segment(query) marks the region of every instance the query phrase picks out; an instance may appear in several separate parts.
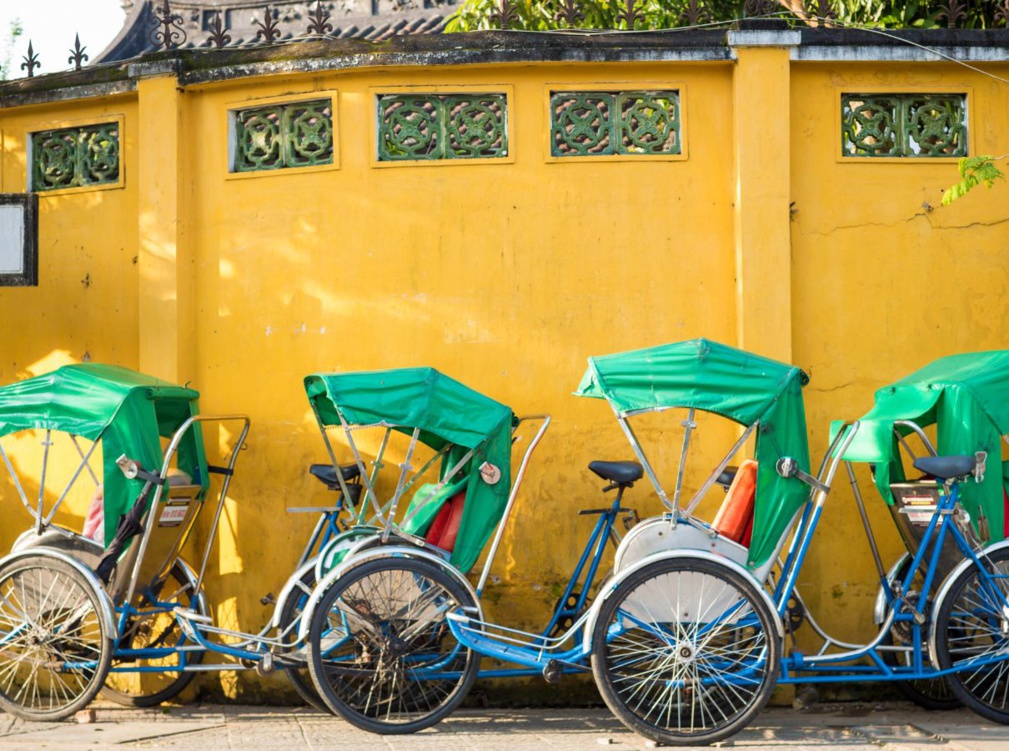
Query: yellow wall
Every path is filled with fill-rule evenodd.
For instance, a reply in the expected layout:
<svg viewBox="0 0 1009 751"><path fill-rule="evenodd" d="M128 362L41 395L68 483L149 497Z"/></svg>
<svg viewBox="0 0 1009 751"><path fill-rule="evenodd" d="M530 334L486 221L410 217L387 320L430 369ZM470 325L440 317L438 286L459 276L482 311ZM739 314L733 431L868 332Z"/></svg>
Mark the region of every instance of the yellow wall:
<svg viewBox="0 0 1009 751"><path fill-rule="evenodd" d="M839 160L838 104L840 90L969 91L971 154L1005 154L1009 129L1009 86L952 64L916 65L893 63L852 64L810 63L793 65L791 76L791 200L795 202L791 232L794 360L813 376L806 392L807 419L814 453L825 451L829 420L864 413L876 389L946 354L1009 347L1009 225L1006 221L1006 187L977 191L946 208L941 206L942 191L957 179L955 164L945 161L884 162ZM813 556L803 578L800 591L812 607L830 613L841 637L867 634L866 616L876 592L872 557L862 537L852 494L845 487L829 500ZM902 547L888 512L864 476L862 489L883 550L884 566L894 562ZM1009 65L987 65L985 69L1005 79Z"/></svg>
<svg viewBox="0 0 1009 751"><path fill-rule="evenodd" d="M845 87L971 87L971 153L1003 153L1009 90L976 74L938 64L790 63L788 48L738 48L736 62L546 63L485 66L375 68L243 78L180 88L174 75L141 79L134 94L1 110L4 191L25 190L25 134L45 123L116 113L124 117L124 188L41 197L40 286L0 290L0 317L21 323L6 333L0 380L8 382L68 360L90 359L135 367L198 387L205 413L244 412L254 421L212 554L208 590L224 624L257 631L269 615L258 597L278 592L312 526L309 516L285 514L285 507L326 503L326 493L305 469L326 456L300 383L307 372L432 365L524 413L551 412L556 420L534 461L497 571L505 579L492 590L491 616L520 627L541 623L592 522L575 511L600 505L600 481L584 469L591 459L631 458L630 451L605 403L572 398L587 356L702 336L791 360L812 374L806 405L814 455L824 450L828 420L864 412L876 388L943 353L1005 346L1007 239L1004 187L939 210L939 192L956 178L953 163L853 163L838 161L838 94ZM431 91L473 86L510 92L511 158L500 163L374 166L374 91L406 86ZM682 88L687 159L673 161L549 161L547 86L564 84L589 88ZM336 168L229 175L227 111L266 99L336 91ZM846 487L831 500L801 591L843 635L865 634L874 589L869 553L853 547L858 524ZM677 419L647 420L641 433L670 488L681 435ZM686 485L695 489L736 433L714 425L699 436ZM867 493L889 560L898 544L879 500ZM648 516L660 508L650 488L640 483L626 498ZM8 484L2 486L5 505L17 504Z"/></svg>

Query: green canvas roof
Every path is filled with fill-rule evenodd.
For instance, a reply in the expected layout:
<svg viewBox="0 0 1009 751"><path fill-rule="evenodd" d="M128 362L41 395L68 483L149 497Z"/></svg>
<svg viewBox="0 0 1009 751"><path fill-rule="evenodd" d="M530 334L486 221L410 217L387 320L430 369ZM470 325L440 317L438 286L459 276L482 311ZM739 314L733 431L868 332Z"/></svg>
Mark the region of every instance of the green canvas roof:
<svg viewBox="0 0 1009 751"><path fill-rule="evenodd" d="M105 540L111 540L120 515L126 511L142 487L142 482L126 480L114 462L123 453L136 460L148 469L160 469L162 458L160 437L169 437L189 417L198 413L198 392L117 366L87 363L65 366L53 372L12 384L0 388L0 436L27 429L47 429L102 441L105 520ZM179 467L205 488L208 481L202 436L197 425L187 435L180 447Z"/></svg>
<svg viewBox="0 0 1009 751"><path fill-rule="evenodd" d="M893 503L888 484L905 479L897 441L893 431L895 420L910 420L922 427L936 424L937 451L941 455L971 454L984 450L989 456L985 479L981 484L965 483L961 488L962 503L976 522L979 509L983 507L994 540L1002 539L1004 526L1003 481L1001 468L997 466L1001 459L1001 436L1009 432L1009 350L958 354L942 358L877 391L873 408L862 418L859 430L845 454L847 460L877 463L876 483L886 502ZM906 435L911 429L899 426L900 432Z"/></svg>
<svg viewBox="0 0 1009 751"><path fill-rule="evenodd" d="M338 374L312 374L304 378L306 392L322 426L339 426L341 414L350 425L383 425L407 434L420 427L419 440L436 450L452 445L442 462L441 477L446 480L445 475L471 448L476 451L462 471L468 478L467 493L458 536L451 560L462 571L472 567L504 511L510 488L511 433L514 416L510 408L429 367ZM486 461L501 469L501 481L489 486L477 470ZM437 509L430 507L427 511L432 519ZM421 536L426 529L410 529Z"/></svg>
<svg viewBox="0 0 1009 751"><path fill-rule="evenodd" d="M698 339L588 359L590 364L575 395L606 399L622 418L642 411L675 408L691 408L716 413L746 426L759 422L755 451L758 467L754 530L748 563L753 568L767 561L795 513L809 497L808 487L795 478L781 478L775 470L777 459L791 456L807 473L810 467L802 389L809 379L799 368L705 339Z"/></svg>
<svg viewBox="0 0 1009 751"><path fill-rule="evenodd" d="M510 431L512 412L508 407L475 391L430 367L423 367L339 374L313 374L305 377L305 389L323 424L328 426L339 425L340 421L336 406L349 423L360 425L383 423L421 429L421 441L437 449L447 442L472 449L500 430Z"/></svg>

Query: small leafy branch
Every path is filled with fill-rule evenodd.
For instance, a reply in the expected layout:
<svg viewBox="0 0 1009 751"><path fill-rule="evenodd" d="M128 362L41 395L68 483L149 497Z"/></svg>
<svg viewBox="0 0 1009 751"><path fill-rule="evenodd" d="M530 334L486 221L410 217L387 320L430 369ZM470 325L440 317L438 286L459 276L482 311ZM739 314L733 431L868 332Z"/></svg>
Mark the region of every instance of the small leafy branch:
<svg viewBox="0 0 1009 751"><path fill-rule="evenodd" d="M958 169L961 177L961 181L947 189L944 193L942 199L942 205L947 206L964 195L983 182L987 188L991 189L997 179L1005 179L1005 174L996 166L995 162L1008 158L1009 154L1004 154L997 157L989 155L961 158L958 163Z"/></svg>

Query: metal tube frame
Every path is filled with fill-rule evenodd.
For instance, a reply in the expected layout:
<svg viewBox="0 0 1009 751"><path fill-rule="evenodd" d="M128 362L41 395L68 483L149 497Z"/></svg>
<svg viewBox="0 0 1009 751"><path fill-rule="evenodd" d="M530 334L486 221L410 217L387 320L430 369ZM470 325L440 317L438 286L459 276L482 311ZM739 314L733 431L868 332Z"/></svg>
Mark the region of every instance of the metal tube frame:
<svg viewBox="0 0 1009 751"><path fill-rule="evenodd" d="M510 490L509 496L503 513L498 525L475 591L478 598L482 596L483 591L502 538L505 527L510 516L530 458L551 423L551 416L543 414L518 417L516 427L524 421L542 421L541 425L525 452L518 472Z"/></svg>
<svg viewBox="0 0 1009 751"><path fill-rule="evenodd" d="M199 593L209 559L211 548L216 535L224 503L235 463L249 431L250 421L248 417L243 415L209 416L197 415L187 419L174 434L165 452L161 472L162 477L166 476L172 458L178 447L185 432L195 423L201 422L243 421L243 426L238 439L232 447L210 532L194 588L194 594ZM156 488L153 499L149 501L146 528L131 574L125 603L131 602L149 539L155 525L149 522L150 515L157 506L164 491L164 484Z"/></svg>
<svg viewBox="0 0 1009 751"><path fill-rule="evenodd" d="M658 497L664 506L672 511L671 525L675 527L677 520L677 515L673 506L659 480L648 458L645 454L633 430L628 421L629 417L647 412L662 411L657 409L641 410L631 413L621 414L619 410L611 404L613 410L617 418L618 423L626 436L638 460L641 464Z"/></svg>
<svg viewBox="0 0 1009 751"><path fill-rule="evenodd" d="M759 421L749 426L735 443L698 490L685 509L684 514L689 516L714 484L717 478L724 470L730 460L742 447L759 425Z"/></svg>

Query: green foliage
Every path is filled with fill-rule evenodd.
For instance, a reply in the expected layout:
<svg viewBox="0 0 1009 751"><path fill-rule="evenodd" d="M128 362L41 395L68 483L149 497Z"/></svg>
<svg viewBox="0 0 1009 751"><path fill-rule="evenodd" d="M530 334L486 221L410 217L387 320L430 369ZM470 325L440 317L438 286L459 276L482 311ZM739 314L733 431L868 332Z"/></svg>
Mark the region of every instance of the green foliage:
<svg viewBox="0 0 1009 751"><path fill-rule="evenodd" d="M533 31L562 30L568 28L629 30L662 29L714 23L726 23L745 17L743 0L635 0L633 25L627 19L627 0L507 0L511 15L507 28ZM831 0L830 4L837 16L836 24L884 28L934 28L948 26L948 20L943 13L948 0ZM464 0L445 30L452 32L502 28L500 16L502 0ZM965 15L956 19L955 25L960 28L993 28L997 11L1003 0L975 0L964 4ZM781 14L801 25L806 16L816 16L817 0L777 0ZM578 11L574 19L563 11L569 7Z"/></svg>
<svg viewBox="0 0 1009 751"><path fill-rule="evenodd" d="M1005 158L1009 155L1003 155L999 157L988 155L980 155L980 156L961 158L958 163L958 169L962 180L945 191L942 198L942 205L946 206L963 196L975 187L983 183L990 189L997 179L1005 179L1004 173L996 166L995 162Z"/></svg>
<svg viewBox="0 0 1009 751"><path fill-rule="evenodd" d="M0 44L0 81L5 81L11 73L12 59L13 50L18 39L23 33L23 27L19 18L15 18L10 22L9 27Z"/></svg>

